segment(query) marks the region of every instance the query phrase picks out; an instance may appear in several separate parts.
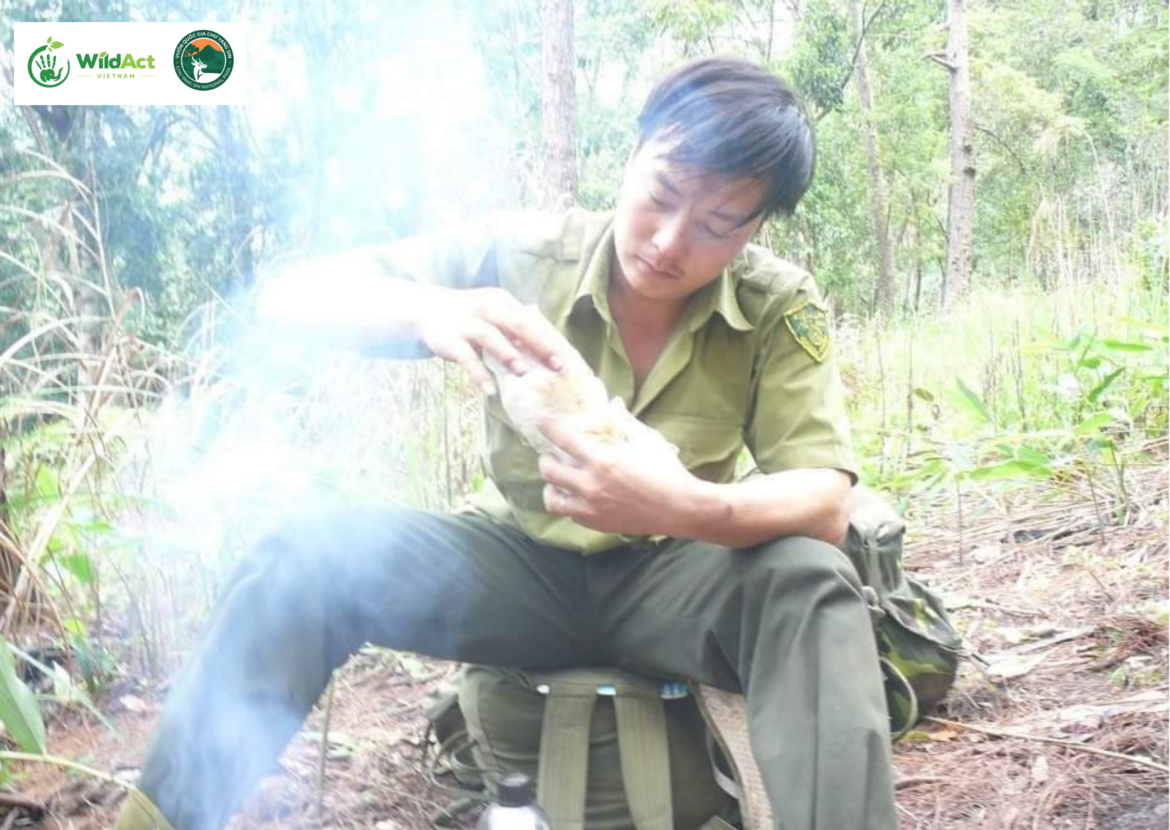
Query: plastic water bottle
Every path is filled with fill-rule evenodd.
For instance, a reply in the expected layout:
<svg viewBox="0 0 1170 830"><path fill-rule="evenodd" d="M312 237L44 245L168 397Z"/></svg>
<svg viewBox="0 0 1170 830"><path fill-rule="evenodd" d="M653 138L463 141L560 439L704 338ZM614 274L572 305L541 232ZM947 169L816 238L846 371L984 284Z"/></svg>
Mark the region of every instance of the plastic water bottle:
<svg viewBox="0 0 1170 830"><path fill-rule="evenodd" d="M510 773L501 777L498 786L498 801L489 805L482 814L477 825L477 830L550 830L549 818L535 802L535 788L530 778L522 773Z"/></svg>

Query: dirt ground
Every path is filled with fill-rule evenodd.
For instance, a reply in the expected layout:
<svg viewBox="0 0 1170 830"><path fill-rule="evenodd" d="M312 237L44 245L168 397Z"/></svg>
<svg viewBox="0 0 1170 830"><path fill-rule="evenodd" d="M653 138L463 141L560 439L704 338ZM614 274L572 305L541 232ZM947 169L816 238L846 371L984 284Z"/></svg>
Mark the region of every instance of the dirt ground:
<svg viewBox="0 0 1170 830"><path fill-rule="evenodd" d="M1099 509L1080 493L1041 489L1009 500L971 497L960 508L950 501L918 508L910 519L907 568L943 594L976 659L967 659L950 698L895 748L898 805L904 830L995 829L1164 830L1170 821L1167 773L1167 491L1165 470L1139 471L1126 525L1100 530ZM282 828L374 828L378 830L426 830L430 815L451 799L429 788L419 772L427 692L455 672L456 666L369 650L356 656L338 676L330 723L324 781L321 787L321 711L314 713L271 776L232 825L234 830ZM110 826L124 791L117 786L40 764L19 769L0 797L0 830L31 826L85 830ZM120 735L73 711L50 722L50 752L132 781L165 690L121 686L101 702Z"/></svg>

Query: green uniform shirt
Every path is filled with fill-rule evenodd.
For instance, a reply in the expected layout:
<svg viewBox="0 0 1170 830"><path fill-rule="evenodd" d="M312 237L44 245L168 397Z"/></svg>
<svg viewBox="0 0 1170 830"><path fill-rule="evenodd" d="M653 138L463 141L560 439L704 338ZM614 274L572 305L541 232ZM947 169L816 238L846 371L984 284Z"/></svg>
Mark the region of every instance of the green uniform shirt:
<svg viewBox="0 0 1170 830"><path fill-rule="evenodd" d="M827 318L811 276L760 247L749 245L713 283L693 295L668 342L642 386L635 392L634 376L609 309L606 290L614 253L612 215L574 210L566 214L511 217L453 238L418 238L377 253L383 273L456 288L498 286L541 310L581 353L612 395L622 398L630 412L679 447L681 461L698 477L714 482L732 482L739 453L746 444L761 473L810 467L838 468L856 477L843 396L828 337ZM487 400L484 463L489 483L464 507L512 525L541 543L593 554L634 540L630 537L598 532L544 511L537 455L511 427L497 397Z"/></svg>

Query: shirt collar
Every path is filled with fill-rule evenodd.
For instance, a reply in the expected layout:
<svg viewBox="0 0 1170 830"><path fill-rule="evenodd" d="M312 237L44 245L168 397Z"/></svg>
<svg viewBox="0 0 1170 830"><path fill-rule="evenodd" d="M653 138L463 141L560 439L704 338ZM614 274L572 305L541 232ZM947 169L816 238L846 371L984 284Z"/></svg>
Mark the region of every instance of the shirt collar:
<svg viewBox="0 0 1170 830"><path fill-rule="evenodd" d="M719 313L731 328L741 331L751 331L754 327L744 314L736 295L736 281L729 266L711 283L692 296L682 316L682 324L688 331L693 332L704 326L714 313ZM615 253L613 223L611 218L593 250L584 258L577 289L572 300L562 315L562 320L567 318L578 305L589 300L602 318L609 323L613 323L608 302L608 280Z"/></svg>
<svg viewBox="0 0 1170 830"><path fill-rule="evenodd" d="M714 313L720 314L731 328L740 331L751 331L753 326L744 314L737 298L736 281L729 267L724 269L717 279L692 296L683 314L682 323L689 331L694 332L705 325Z"/></svg>
<svg viewBox="0 0 1170 830"><path fill-rule="evenodd" d="M588 299L605 322L612 322L608 301L608 279L615 253L613 225L612 218L606 225L597 243L583 260L577 289L572 301L565 313L565 317L575 308Z"/></svg>

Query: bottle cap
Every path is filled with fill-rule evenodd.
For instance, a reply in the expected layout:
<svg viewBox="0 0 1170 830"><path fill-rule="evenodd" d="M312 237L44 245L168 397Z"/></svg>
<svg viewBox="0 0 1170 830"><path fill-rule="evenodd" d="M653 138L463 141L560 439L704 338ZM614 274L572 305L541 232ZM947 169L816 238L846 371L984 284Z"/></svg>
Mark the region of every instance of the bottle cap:
<svg viewBox="0 0 1170 830"><path fill-rule="evenodd" d="M534 792L533 783L529 777L523 773L515 772L502 776L498 784L498 802L501 806L510 807L522 807L531 804L534 799Z"/></svg>

